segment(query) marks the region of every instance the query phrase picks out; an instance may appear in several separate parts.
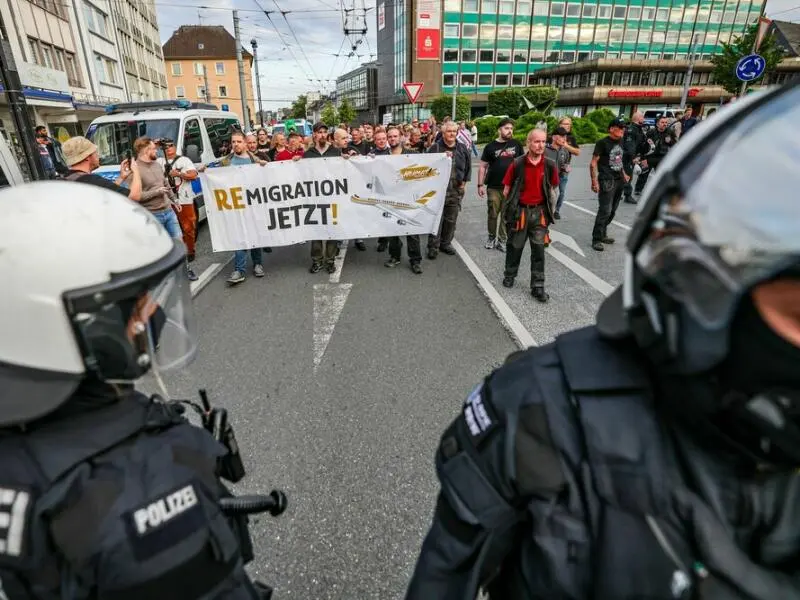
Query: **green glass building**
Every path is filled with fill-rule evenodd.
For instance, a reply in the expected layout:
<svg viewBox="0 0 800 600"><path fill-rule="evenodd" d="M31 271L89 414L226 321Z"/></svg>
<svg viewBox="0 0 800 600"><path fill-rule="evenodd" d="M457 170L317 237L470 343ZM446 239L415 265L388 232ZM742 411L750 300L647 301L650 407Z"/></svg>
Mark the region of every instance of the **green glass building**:
<svg viewBox="0 0 800 600"><path fill-rule="evenodd" d="M441 89L445 93L484 95L496 88L521 87L536 84L536 71L543 68L601 58L637 60L685 60L694 41L698 58L706 59L720 50L722 42L727 42L743 33L747 26L757 21L765 2L752 3L746 0L695 0L688 2L677 0L577 1L505 0L444 0Z"/></svg>

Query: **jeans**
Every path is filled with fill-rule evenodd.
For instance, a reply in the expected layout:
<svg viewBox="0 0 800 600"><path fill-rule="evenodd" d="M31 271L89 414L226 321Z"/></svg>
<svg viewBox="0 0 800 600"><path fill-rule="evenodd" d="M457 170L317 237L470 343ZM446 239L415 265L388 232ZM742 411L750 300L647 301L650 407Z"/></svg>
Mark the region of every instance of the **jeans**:
<svg viewBox="0 0 800 600"><path fill-rule="evenodd" d="M479 156L477 148L477 143L475 142L473 142L471 148L472 146L472 151L474 156L477 157Z"/></svg>
<svg viewBox="0 0 800 600"><path fill-rule="evenodd" d="M176 239L183 239L183 234L176 214L172 208L168 208L163 210L154 212L152 213L167 231L171 238Z"/></svg>
<svg viewBox="0 0 800 600"><path fill-rule="evenodd" d="M247 250L236 250L234 254L234 270L244 273L246 272L247 260ZM262 248L254 248L249 251L254 265L262 265L263 263Z"/></svg>
<svg viewBox="0 0 800 600"><path fill-rule="evenodd" d="M592 243L600 242L607 237L607 229L608 225L613 219L623 194L624 180L620 178L618 179L601 179L599 182L600 190L598 195L599 205L592 234Z"/></svg>
<svg viewBox="0 0 800 600"><path fill-rule="evenodd" d="M569 173L561 173L559 177L559 194L556 206L556 212L560 212L560 210L565 199L565 192L569 177Z"/></svg>

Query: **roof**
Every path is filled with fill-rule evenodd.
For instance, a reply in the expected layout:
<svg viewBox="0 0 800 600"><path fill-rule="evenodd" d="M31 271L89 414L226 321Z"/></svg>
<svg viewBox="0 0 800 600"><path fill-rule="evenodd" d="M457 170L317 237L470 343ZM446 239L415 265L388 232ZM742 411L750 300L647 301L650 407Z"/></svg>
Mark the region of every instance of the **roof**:
<svg viewBox="0 0 800 600"><path fill-rule="evenodd" d="M163 54L165 59L191 58L232 59L236 58L236 39L222 26L184 25L177 29L163 46ZM252 58L251 54L242 47L242 58Z"/></svg>
<svg viewBox="0 0 800 600"><path fill-rule="evenodd" d="M773 20L771 29L775 32L778 44L788 50L790 56L800 56L800 24L783 21Z"/></svg>

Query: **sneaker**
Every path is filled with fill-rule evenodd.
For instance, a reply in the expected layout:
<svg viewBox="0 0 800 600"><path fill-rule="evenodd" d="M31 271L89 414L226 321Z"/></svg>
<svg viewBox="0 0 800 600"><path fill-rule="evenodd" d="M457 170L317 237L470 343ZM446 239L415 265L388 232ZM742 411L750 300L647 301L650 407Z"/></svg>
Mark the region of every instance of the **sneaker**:
<svg viewBox="0 0 800 600"><path fill-rule="evenodd" d="M504 287L510 288L514 286L515 278L510 276L505 276L503 279L502 283Z"/></svg>
<svg viewBox="0 0 800 600"><path fill-rule="evenodd" d="M441 245L440 247L440 251L446 254L451 256L456 254L456 252L455 248L451 245L449 244L445 244L447 245Z"/></svg>
<svg viewBox="0 0 800 600"><path fill-rule="evenodd" d="M263 277L264 275L264 269L262 265L257 263L254 267L254 276L257 277Z"/></svg>
<svg viewBox="0 0 800 600"><path fill-rule="evenodd" d="M198 280L198 276L196 274L191 268L187 268L187 276L190 282L191 281L196 281Z"/></svg>
<svg viewBox="0 0 800 600"><path fill-rule="evenodd" d="M436 260L436 259L438 255L438 249L434 248L429 248L427 252L427 258L430 260Z"/></svg>
<svg viewBox="0 0 800 600"><path fill-rule="evenodd" d="M415 274L422 274L423 270L420 264L416 262L412 263L411 263L410 267L412 272Z"/></svg>
<svg viewBox="0 0 800 600"><path fill-rule="evenodd" d="M561 218L561 216L559 212L557 211L553 214L555 220L560 220Z"/></svg>
<svg viewBox="0 0 800 600"><path fill-rule="evenodd" d="M502 241L498 240L495 246L496 250L500 251L501 252L505 252L506 250L506 243Z"/></svg>
<svg viewBox="0 0 800 600"><path fill-rule="evenodd" d="M602 242L598 241L596 241L592 243L592 248L596 251L603 251L604 249Z"/></svg>
<svg viewBox="0 0 800 600"><path fill-rule="evenodd" d="M605 237L601 240L603 244L612 244L615 242L615 238L609 237Z"/></svg>
<svg viewBox="0 0 800 600"><path fill-rule="evenodd" d="M363 240L356 240L355 242L355 246L357 250L362 251L366 251L366 246Z"/></svg>
<svg viewBox="0 0 800 600"><path fill-rule="evenodd" d="M626 203L635 205L638 204L638 200L635 199L631 196L625 196L624 198L624 202Z"/></svg>
<svg viewBox="0 0 800 600"><path fill-rule="evenodd" d="M228 278L227 283L234 285L242 282L246 279L245 274L235 269Z"/></svg>
<svg viewBox="0 0 800 600"><path fill-rule="evenodd" d="M315 273L319 272L322 268L322 264L319 262L312 262L312 264L309 270L310 273Z"/></svg>
<svg viewBox="0 0 800 600"><path fill-rule="evenodd" d="M325 267L327 272L327 273L332 274L336 271L336 266L334 262L328 262Z"/></svg>
<svg viewBox="0 0 800 600"><path fill-rule="evenodd" d="M384 262L384 266L388 268L393 268L400 264L400 259L392 257L389 258L389 259Z"/></svg>
<svg viewBox="0 0 800 600"><path fill-rule="evenodd" d="M549 300L549 296L543 288L535 288L531 290L532 296L541 303L545 303Z"/></svg>
<svg viewBox="0 0 800 600"><path fill-rule="evenodd" d="M485 250L486 249L491 249L495 248L496 242L495 238L493 236L489 236L486 241L484 245Z"/></svg>

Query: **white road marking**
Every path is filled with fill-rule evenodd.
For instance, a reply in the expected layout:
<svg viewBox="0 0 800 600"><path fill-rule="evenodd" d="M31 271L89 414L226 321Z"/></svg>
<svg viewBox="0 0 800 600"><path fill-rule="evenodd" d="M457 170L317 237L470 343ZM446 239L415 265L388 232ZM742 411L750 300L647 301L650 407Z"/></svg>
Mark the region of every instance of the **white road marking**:
<svg viewBox="0 0 800 600"><path fill-rule="evenodd" d="M566 201L563 203L575 209L590 215L596 216L596 211L592 211L571 202ZM617 226L626 230L631 230L631 226L622 223L615 220L614 219L611 223Z"/></svg>
<svg viewBox="0 0 800 600"><path fill-rule="evenodd" d="M489 301L493 309L504 325L511 333L519 347L523 349L538 345L530 333L524 326L493 285L460 244L455 239L452 243L458 255L464 263Z"/></svg>
<svg viewBox="0 0 800 600"><path fill-rule="evenodd" d="M220 263L213 263L202 272L196 281L190 283L190 289L193 298L197 296L213 279L225 266L231 262L233 257L231 256L227 261Z"/></svg>
<svg viewBox="0 0 800 600"><path fill-rule="evenodd" d="M335 271L329 275L329 284L314 284L313 289L314 296L313 317L313 363L315 372L321 363L328 345L332 336L353 285L349 283L344 284L340 283L341 274L347 250L346 246L340 250L335 262Z"/></svg>
<svg viewBox="0 0 800 600"><path fill-rule="evenodd" d="M610 284L596 275L587 268L579 264L558 250L548 247L546 250L549 255L565 266L597 291L606 296L610 295L615 288Z"/></svg>
<svg viewBox="0 0 800 600"><path fill-rule="evenodd" d="M585 254L573 237L550 227L549 232L552 243L559 243L585 258Z"/></svg>

